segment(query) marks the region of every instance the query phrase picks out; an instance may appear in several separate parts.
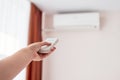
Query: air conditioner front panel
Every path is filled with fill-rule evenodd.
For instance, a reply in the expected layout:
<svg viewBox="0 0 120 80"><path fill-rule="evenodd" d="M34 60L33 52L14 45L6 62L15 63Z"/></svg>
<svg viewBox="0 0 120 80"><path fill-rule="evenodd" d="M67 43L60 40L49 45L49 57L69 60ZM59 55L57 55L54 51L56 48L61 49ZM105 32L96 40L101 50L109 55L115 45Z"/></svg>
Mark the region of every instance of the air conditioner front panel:
<svg viewBox="0 0 120 80"><path fill-rule="evenodd" d="M99 26L99 13L74 13L70 14L58 14L54 15L53 20L53 24L54 28L58 29L59 28L67 29L66 28L68 29L71 28L73 29L78 28L76 29L80 28L78 29L83 28L81 29L85 28L89 28L90 30L90 26L92 28L97 28L98 30Z"/></svg>

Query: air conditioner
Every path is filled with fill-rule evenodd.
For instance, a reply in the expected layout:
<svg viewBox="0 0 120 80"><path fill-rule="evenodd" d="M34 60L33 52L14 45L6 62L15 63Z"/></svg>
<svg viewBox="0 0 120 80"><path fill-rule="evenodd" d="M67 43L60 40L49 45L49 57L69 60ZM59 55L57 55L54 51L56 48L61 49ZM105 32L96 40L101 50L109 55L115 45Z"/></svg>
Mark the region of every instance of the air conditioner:
<svg viewBox="0 0 120 80"><path fill-rule="evenodd" d="M92 12L88 13L66 13L62 14L64 13L58 14L53 15L53 20L52 18L53 22L53 26L52 24L53 27L49 28L51 27L48 27L48 30L99 30L100 20L100 16L98 12Z"/></svg>

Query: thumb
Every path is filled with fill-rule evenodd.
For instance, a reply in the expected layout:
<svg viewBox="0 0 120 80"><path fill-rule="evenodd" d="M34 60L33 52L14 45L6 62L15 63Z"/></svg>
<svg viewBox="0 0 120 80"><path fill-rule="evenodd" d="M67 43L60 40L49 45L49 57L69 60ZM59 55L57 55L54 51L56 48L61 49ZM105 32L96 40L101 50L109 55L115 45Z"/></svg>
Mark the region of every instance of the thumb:
<svg viewBox="0 0 120 80"><path fill-rule="evenodd" d="M42 46L47 45L49 46L51 44L47 42L37 42L35 43L34 43L28 46L31 48L31 49L35 51L39 51L40 50Z"/></svg>

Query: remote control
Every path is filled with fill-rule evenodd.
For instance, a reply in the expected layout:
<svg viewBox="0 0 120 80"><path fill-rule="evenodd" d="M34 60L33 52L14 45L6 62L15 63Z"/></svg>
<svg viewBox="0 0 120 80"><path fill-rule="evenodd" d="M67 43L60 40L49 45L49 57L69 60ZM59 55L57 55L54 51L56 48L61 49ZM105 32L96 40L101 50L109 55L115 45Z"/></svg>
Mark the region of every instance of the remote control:
<svg viewBox="0 0 120 80"><path fill-rule="evenodd" d="M50 51L58 41L58 38L48 38L44 41L47 42L51 43L51 45L49 46L46 45L41 47L41 50L40 48L39 53L46 53L50 52Z"/></svg>

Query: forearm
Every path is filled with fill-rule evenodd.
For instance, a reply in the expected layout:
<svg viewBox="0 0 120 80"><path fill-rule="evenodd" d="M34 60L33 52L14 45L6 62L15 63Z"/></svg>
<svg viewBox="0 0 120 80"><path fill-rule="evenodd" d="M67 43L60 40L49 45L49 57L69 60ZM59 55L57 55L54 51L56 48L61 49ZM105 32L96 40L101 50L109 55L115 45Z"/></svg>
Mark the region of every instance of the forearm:
<svg viewBox="0 0 120 80"><path fill-rule="evenodd" d="M11 56L8 57L0 61L0 79L5 80L11 80L23 69L33 60L36 61L44 60L43 59L51 54L55 49L55 47L54 47L49 51L51 52L47 52L49 53L42 55L44 54L37 54L37 52L42 48L40 47L45 45L49 46L50 44L51 43L43 42L38 42L34 43L25 48L22 49L17 52Z"/></svg>
<svg viewBox="0 0 120 80"><path fill-rule="evenodd" d="M29 50L26 48L23 49L17 52L11 56L8 57L0 61L0 79L5 80L11 80L23 69L32 61L33 57L34 57L32 52L30 51L32 50Z"/></svg>

